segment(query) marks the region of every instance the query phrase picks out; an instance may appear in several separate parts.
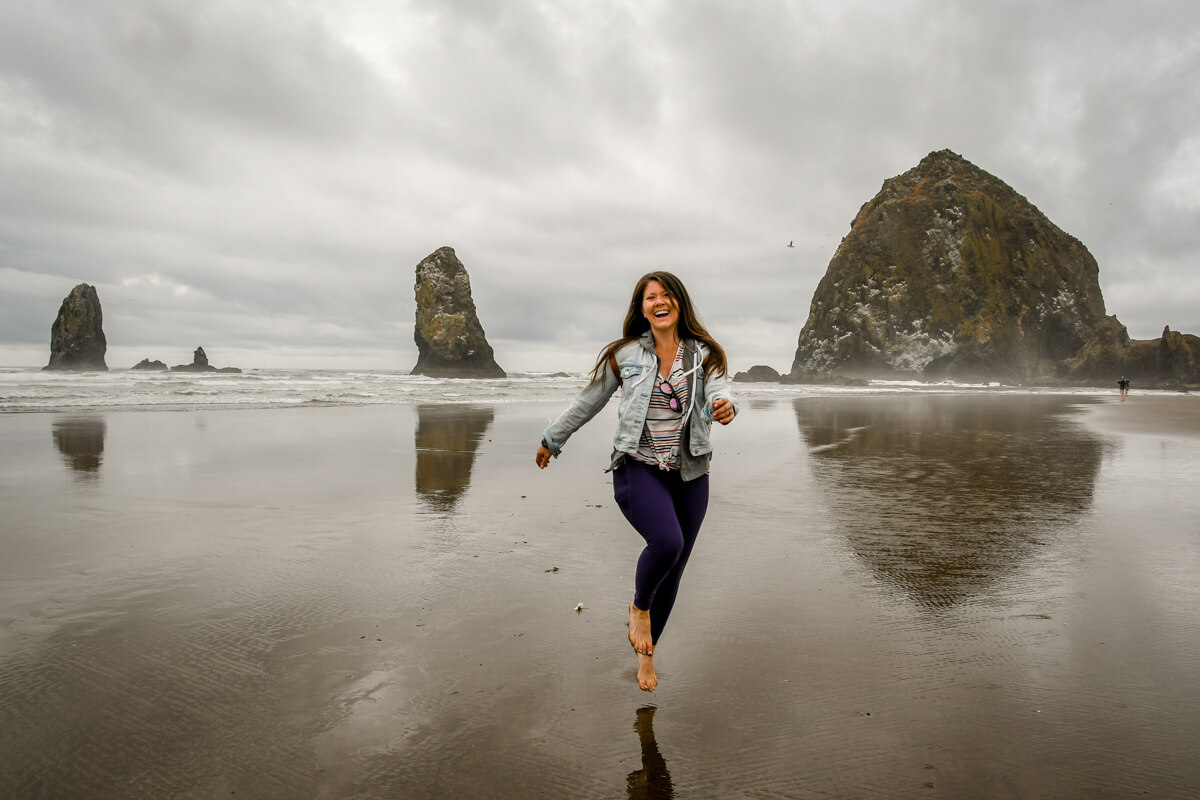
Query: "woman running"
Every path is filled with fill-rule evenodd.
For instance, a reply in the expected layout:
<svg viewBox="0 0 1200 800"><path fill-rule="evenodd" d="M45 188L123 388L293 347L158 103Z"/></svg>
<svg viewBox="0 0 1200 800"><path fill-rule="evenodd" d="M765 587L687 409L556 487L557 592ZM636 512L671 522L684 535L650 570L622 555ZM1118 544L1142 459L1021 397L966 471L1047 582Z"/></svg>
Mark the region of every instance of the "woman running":
<svg viewBox="0 0 1200 800"><path fill-rule="evenodd" d="M646 542L636 567L635 593L629 608L629 640L638 657L637 684L647 692L658 686L653 661L655 648L674 604L680 580L706 512L709 497L708 468L711 457L710 422L730 423L738 407L728 388L726 353L699 321L683 283L670 272L660 271L644 275L636 284L624 323L622 337L608 344L599 354L588 385L545 431L535 459L543 470L561 451L568 438L604 407L613 393L620 388L617 429L611 463L615 499L624 515Z"/></svg>

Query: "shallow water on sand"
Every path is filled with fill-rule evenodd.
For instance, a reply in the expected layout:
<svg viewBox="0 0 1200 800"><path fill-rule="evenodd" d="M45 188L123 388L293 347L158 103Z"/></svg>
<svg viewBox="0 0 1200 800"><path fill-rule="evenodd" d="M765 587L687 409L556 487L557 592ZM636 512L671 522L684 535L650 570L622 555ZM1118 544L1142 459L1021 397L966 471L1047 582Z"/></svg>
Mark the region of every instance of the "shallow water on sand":
<svg viewBox="0 0 1200 800"><path fill-rule="evenodd" d="M604 469L613 422L610 409L579 433L545 473L533 467L533 445L560 403L0 416L0 695L0 796L27 797L723 797L1192 797L1200 785L1200 676L1200 438L1108 433L1086 426L1079 396L907 396L753 398L733 426L715 431L712 506L659 653L660 689L651 696L637 690L624 617L640 542L615 507Z"/></svg>

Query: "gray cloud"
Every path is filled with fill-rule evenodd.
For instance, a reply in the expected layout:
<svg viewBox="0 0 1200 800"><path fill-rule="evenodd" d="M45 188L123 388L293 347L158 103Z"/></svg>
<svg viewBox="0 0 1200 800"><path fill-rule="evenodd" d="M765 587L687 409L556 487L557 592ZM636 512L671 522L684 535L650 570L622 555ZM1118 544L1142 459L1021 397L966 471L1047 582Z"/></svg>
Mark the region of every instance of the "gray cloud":
<svg viewBox="0 0 1200 800"><path fill-rule="evenodd" d="M248 367L276 364L408 367L412 365L413 267L442 244L455 247L471 274L476 302L500 363L510 369L582 369L617 331L633 280L648 269L669 268L684 276L710 327L725 342L737 369L761 362L787 367L815 285L861 203L931 150L949 147L1011 184L1096 254L1108 307L1139 337L1157 336L1163 325L1200 332L1200 283L1192 276L1200 243L1199 10L1185 2L1118 3L794 2L509 3L409 1L378 8L357 3L96 2L11 4L0 10L0 362L41 363L58 303L77 281L98 285L111 349L121 359L194 348L235 353Z"/></svg>

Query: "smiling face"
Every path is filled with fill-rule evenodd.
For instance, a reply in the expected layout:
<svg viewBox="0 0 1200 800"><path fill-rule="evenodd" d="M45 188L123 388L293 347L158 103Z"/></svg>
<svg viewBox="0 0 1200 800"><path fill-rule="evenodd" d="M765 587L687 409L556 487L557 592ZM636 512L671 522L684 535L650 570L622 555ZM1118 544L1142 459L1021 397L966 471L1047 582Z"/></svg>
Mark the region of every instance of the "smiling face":
<svg viewBox="0 0 1200 800"><path fill-rule="evenodd" d="M678 325L679 319L679 313L676 301L662 285L656 280L650 280L643 291L642 302L642 313L649 320L651 329L657 333L664 333L673 334Z"/></svg>

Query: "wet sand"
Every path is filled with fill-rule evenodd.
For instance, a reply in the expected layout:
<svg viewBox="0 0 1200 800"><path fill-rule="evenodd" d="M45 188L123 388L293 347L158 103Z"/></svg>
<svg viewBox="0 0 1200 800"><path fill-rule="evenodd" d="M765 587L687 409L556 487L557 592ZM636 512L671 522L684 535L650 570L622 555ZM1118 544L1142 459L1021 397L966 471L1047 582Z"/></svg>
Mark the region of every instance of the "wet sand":
<svg viewBox="0 0 1200 800"><path fill-rule="evenodd" d="M1050 396L819 397L748 402L736 424L718 431L710 513L659 652L660 689L639 692L624 624L639 541L617 511L604 468L613 423L610 408L583 430L545 473L533 467L533 445L558 404L0 416L0 797L508 798L1193 797L1200 786L1200 522L1200 441L1196 398L1134 395L1125 403Z"/></svg>
<svg viewBox="0 0 1200 800"><path fill-rule="evenodd" d="M1142 394L1132 393L1124 400L1106 398L1107 402L1089 406L1093 425L1107 432L1120 433L1132 433L1173 437L1200 437L1200 396L1185 394Z"/></svg>

